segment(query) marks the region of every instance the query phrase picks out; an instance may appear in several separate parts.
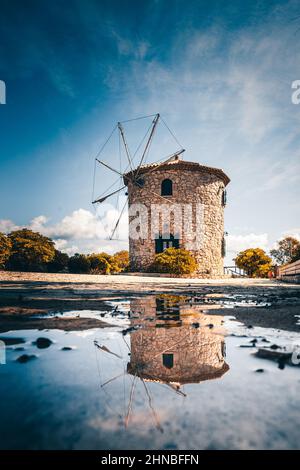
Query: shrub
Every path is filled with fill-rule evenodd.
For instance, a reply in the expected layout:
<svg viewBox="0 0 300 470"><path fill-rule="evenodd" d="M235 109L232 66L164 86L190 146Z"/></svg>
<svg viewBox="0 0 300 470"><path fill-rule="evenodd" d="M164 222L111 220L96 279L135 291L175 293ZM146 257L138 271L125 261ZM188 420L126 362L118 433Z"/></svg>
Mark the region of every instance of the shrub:
<svg viewBox="0 0 300 470"><path fill-rule="evenodd" d="M12 243L10 239L4 234L0 232L0 269L5 268L6 263L8 260L11 254Z"/></svg>
<svg viewBox="0 0 300 470"><path fill-rule="evenodd" d="M112 266L111 265L111 256L105 253L101 253L97 254L92 254L88 256L88 258L90 262L90 270L92 274L110 274Z"/></svg>
<svg viewBox="0 0 300 470"><path fill-rule="evenodd" d="M8 237L12 245L11 254L8 260L7 265L8 269L24 271L42 271L46 270L46 264L53 260L55 253L54 242L49 238L44 236L37 232L34 232L28 229L22 229L10 233Z"/></svg>
<svg viewBox="0 0 300 470"><path fill-rule="evenodd" d="M128 271L129 265L129 254L127 250L123 250L118 252L113 255L113 260L116 265L118 269L117 273L118 272L123 272Z"/></svg>
<svg viewBox="0 0 300 470"><path fill-rule="evenodd" d="M250 248L239 253L234 260L237 266L245 271L251 277L267 277L268 273L272 268L272 261L270 257L265 253L265 251L259 248Z"/></svg>
<svg viewBox="0 0 300 470"><path fill-rule="evenodd" d="M183 249L169 248L160 253L155 255L155 259L152 268L155 272L166 273L180 275L186 274L190 274L196 271L197 265L196 261L194 257L190 251Z"/></svg>
<svg viewBox="0 0 300 470"><path fill-rule="evenodd" d="M69 258L69 262L68 264L69 270L71 273L80 274L84 274L89 273L91 266L91 265L90 261L86 255L76 253L75 255Z"/></svg>

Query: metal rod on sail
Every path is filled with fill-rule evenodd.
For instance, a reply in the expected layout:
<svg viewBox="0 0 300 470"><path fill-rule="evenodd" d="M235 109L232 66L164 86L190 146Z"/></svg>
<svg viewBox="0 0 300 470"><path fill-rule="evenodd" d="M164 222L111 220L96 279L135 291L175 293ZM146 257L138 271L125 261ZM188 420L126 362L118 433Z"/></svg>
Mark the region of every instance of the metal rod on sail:
<svg viewBox="0 0 300 470"><path fill-rule="evenodd" d="M128 198L127 198L123 207L120 214L118 219L112 232L111 237L110 235L109 239L112 240L115 233L117 229L119 224L124 211L128 200Z"/></svg>
<svg viewBox="0 0 300 470"><path fill-rule="evenodd" d="M107 195L97 199L92 202L92 204L101 203L103 202L108 198L119 192L125 188L127 186L124 186L119 189Z"/></svg>
<svg viewBox="0 0 300 470"><path fill-rule="evenodd" d="M96 157L96 161L102 165L106 167L112 171L116 173L121 176L123 176L123 174L117 170L113 168L106 163L100 160L99 161Z"/></svg>
<svg viewBox="0 0 300 470"><path fill-rule="evenodd" d="M136 178L138 174L141 166L143 162L147 151L151 142L157 125L161 114L157 113L153 121L152 129L150 133L149 137L142 155L140 162L136 171Z"/></svg>
<svg viewBox="0 0 300 470"><path fill-rule="evenodd" d="M130 167L131 171L133 171L133 169L131 157L128 146L125 136L123 127L121 123L119 121L118 123L118 128L121 135L122 139L125 149L126 154Z"/></svg>

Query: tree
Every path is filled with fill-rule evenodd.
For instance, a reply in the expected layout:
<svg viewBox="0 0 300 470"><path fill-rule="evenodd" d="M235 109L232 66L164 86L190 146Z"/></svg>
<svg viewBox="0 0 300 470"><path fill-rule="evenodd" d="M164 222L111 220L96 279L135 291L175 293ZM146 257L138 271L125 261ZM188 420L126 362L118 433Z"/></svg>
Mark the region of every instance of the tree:
<svg viewBox="0 0 300 470"><path fill-rule="evenodd" d="M289 236L277 242L277 248L270 251L270 254L276 261L280 265L289 263L299 258L300 246L300 242L294 237Z"/></svg>
<svg viewBox="0 0 300 470"><path fill-rule="evenodd" d="M84 274L89 273L91 266L91 265L90 261L86 255L76 253L75 255L69 258L69 271L72 273L80 274Z"/></svg>
<svg viewBox="0 0 300 470"><path fill-rule="evenodd" d="M0 232L0 269L5 268L6 263L8 260L11 253L12 243L10 239L4 234Z"/></svg>
<svg viewBox="0 0 300 470"><path fill-rule="evenodd" d="M197 265L196 261L190 251L183 249L169 248L160 253L155 255L154 263L153 263L152 267L155 272L174 274L181 275L186 274L190 274L196 271Z"/></svg>
<svg viewBox="0 0 300 470"><path fill-rule="evenodd" d="M11 270L30 271L41 271L46 270L46 264L53 260L55 253L54 242L49 238L44 236L37 232L34 232L28 229L22 229L11 232L8 237L12 245L11 254L7 263L7 267Z"/></svg>
<svg viewBox="0 0 300 470"><path fill-rule="evenodd" d="M245 271L251 277L267 277L268 273L272 267L272 261L270 257L265 253L265 251L259 248L249 248L239 253L234 260L237 266Z"/></svg>
<svg viewBox="0 0 300 470"><path fill-rule="evenodd" d="M114 262L115 262L118 268L119 272L123 272L128 270L129 264L129 254L127 250L123 250L118 252L113 255Z"/></svg>
<svg viewBox="0 0 300 470"><path fill-rule="evenodd" d="M90 260L90 265L91 273L94 274L110 274L111 270L112 267L110 262L112 257L109 255L105 253L100 253L98 254L92 254L88 256L89 262Z"/></svg>
<svg viewBox="0 0 300 470"><path fill-rule="evenodd" d="M299 260L300 260L300 243L299 246L295 251L293 256L291 260L293 262Z"/></svg>
<svg viewBox="0 0 300 470"><path fill-rule="evenodd" d="M55 255L52 261L50 261L47 265L47 271L55 273L64 271L68 268L69 260L69 255L58 250L55 250Z"/></svg>

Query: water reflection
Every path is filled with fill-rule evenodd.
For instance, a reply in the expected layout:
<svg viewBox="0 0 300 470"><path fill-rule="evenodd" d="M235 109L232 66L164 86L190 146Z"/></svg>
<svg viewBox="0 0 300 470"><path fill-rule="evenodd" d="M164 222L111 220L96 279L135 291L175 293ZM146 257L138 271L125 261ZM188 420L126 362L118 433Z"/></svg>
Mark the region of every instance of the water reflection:
<svg viewBox="0 0 300 470"><path fill-rule="evenodd" d="M146 412L147 408L157 429L162 430L160 423L161 409L158 414L154 405L154 397L159 399L161 390L156 384L164 385L177 394L185 397L189 394L184 385L191 384L197 384L201 382L222 377L230 368L225 360L225 347L223 321L224 316L203 314L203 306L186 297L165 295L133 299L130 302L129 314L130 325L114 337L114 341L108 341L104 343L95 340L95 345L101 357L101 366L99 361L98 365L102 370L99 376L101 380L101 388L108 399L107 406L112 410L116 410L120 420L127 428L130 421L133 425L135 418L134 413L139 407L139 414ZM120 388L116 387L118 382L123 390L124 398L120 394ZM125 406L121 412L120 408L122 402ZM123 379L123 385L119 382Z"/></svg>
<svg viewBox="0 0 300 470"><path fill-rule="evenodd" d="M202 313L200 305L194 306L183 297L163 295L158 297L148 297L132 300L130 306L132 327L139 328L130 333L131 352L130 361L127 366L127 370L130 374L135 375L148 381L161 382L179 390L182 385L201 382L206 380L219 378L228 371L229 367L225 360L225 350L224 331L222 327L223 317L216 315L209 315Z"/></svg>

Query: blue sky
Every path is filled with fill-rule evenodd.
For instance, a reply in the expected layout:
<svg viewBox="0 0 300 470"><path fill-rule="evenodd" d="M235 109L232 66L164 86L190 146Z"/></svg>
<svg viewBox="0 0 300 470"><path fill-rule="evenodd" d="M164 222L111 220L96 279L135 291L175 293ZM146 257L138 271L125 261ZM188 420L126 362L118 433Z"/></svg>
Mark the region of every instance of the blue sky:
<svg viewBox="0 0 300 470"><path fill-rule="evenodd" d="M6 82L7 103L0 106L0 229L7 231L19 226L30 226L58 239L58 246L69 252L105 249L113 251L126 246L125 219L120 229L121 242L108 241L95 216L91 203L94 156L117 121L158 112L162 114L186 150L185 159L223 168L231 178L226 211L226 229L228 233L228 263L237 250L253 245L269 248L285 233L300 234L299 212L300 146L300 106L291 102L291 83L300 78L300 6L298 1L191 1L174 0L130 1L104 0L36 1L0 0L0 79ZM111 180L106 174L98 175L96 183L100 194ZM143 130L128 126L131 143L138 143ZM162 156L168 153L166 137L161 133ZM157 143L153 157L158 158L160 150Z"/></svg>

